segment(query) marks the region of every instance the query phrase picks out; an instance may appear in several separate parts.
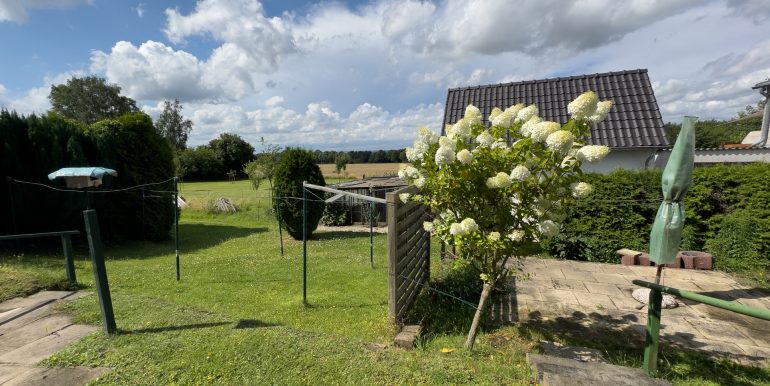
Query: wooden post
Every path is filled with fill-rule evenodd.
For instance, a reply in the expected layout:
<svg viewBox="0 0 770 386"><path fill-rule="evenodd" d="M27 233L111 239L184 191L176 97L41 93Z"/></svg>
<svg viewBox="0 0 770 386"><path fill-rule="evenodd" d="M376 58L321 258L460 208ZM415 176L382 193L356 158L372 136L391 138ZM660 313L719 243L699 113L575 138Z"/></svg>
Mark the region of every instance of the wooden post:
<svg viewBox="0 0 770 386"><path fill-rule="evenodd" d="M87 236L91 258L96 288L105 331L109 334L116 333L117 329L115 321L111 298L104 259L103 248L101 241L100 232L97 215L95 210L85 210L84 214Z"/></svg>
<svg viewBox="0 0 770 386"><path fill-rule="evenodd" d="M397 255L398 215L399 199L396 192L388 192L386 195L387 205L388 249L388 314L392 323L400 324L396 314L396 288L397 284L396 275Z"/></svg>
<svg viewBox="0 0 770 386"><path fill-rule="evenodd" d="M74 264L74 256L73 258L71 239L69 234L64 234L60 236L61 238L65 260L65 269L69 284L73 285L77 284L75 269Z"/></svg>

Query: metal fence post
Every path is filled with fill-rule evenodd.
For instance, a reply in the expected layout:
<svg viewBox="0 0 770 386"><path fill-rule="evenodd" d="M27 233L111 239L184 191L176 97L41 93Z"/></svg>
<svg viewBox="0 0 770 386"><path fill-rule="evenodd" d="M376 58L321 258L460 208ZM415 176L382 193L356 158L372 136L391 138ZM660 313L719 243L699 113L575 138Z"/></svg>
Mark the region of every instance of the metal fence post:
<svg viewBox="0 0 770 386"><path fill-rule="evenodd" d="M65 234L60 236L61 238L65 260L65 266L67 278L70 285L74 285L77 284L75 269L74 264L74 256L73 258L71 239L69 234Z"/></svg>
<svg viewBox="0 0 770 386"><path fill-rule="evenodd" d="M108 334L117 332L113 309L111 299L104 259L103 248L101 241L100 232L96 210L88 210L84 211L85 223L95 282L101 312L105 330Z"/></svg>
<svg viewBox="0 0 770 386"><path fill-rule="evenodd" d="M660 332L660 325L662 301L662 292L655 289L651 289L648 304L648 318L646 330L646 338L643 368L648 375L653 376L656 374Z"/></svg>
<svg viewBox="0 0 770 386"><path fill-rule="evenodd" d="M302 267L303 275L302 279L303 293L303 304L307 305L307 287L306 283L307 279L307 222L306 224L307 216L307 203L306 194L307 188L305 187L306 181L303 181L302 191L303 213L303 219L302 223L303 231L303 254Z"/></svg>
<svg viewBox="0 0 770 386"><path fill-rule="evenodd" d="M176 267L176 280L180 282L180 268L179 245L179 222L178 213L179 209L178 200L178 187L177 183L178 177L174 176L174 212L175 234L175 245Z"/></svg>

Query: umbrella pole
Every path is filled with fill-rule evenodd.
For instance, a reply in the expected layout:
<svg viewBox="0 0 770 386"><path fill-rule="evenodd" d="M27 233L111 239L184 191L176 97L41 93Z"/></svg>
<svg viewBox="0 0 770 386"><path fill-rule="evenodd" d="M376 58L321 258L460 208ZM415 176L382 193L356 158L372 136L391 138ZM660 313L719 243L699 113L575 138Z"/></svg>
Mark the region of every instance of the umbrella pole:
<svg viewBox="0 0 770 386"><path fill-rule="evenodd" d="M646 339L644 355L643 367L647 374L651 376L655 376L657 371L657 364L660 330L660 325L662 302L662 292L655 289L650 289L650 293L648 303L648 314L646 332ZM664 265L660 263L657 267L655 281L656 285L660 283L661 275Z"/></svg>

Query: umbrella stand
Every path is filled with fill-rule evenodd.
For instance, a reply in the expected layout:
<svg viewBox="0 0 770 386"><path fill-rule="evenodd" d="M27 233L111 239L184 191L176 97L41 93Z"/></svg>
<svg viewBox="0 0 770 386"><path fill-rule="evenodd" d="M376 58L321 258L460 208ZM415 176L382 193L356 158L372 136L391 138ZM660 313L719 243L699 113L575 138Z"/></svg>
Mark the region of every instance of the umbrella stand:
<svg viewBox="0 0 770 386"><path fill-rule="evenodd" d="M655 279L655 284L660 284L661 277L664 266L663 264L659 265L658 264Z"/></svg>

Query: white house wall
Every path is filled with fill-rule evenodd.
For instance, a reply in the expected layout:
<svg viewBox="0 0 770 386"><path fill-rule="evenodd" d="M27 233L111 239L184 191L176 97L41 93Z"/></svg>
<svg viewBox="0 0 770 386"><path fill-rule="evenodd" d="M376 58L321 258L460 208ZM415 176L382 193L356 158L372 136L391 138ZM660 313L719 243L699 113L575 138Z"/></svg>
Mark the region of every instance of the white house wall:
<svg viewBox="0 0 770 386"><path fill-rule="evenodd" d="M654 156L656 148L636 148L634 149L611 149L610 153L605 158L597 164L591 164L587 163L583 164L583 170L589 172L608 173L616 169L621 168L631 170L644 170L646 165L647 160Z"/></svg>

